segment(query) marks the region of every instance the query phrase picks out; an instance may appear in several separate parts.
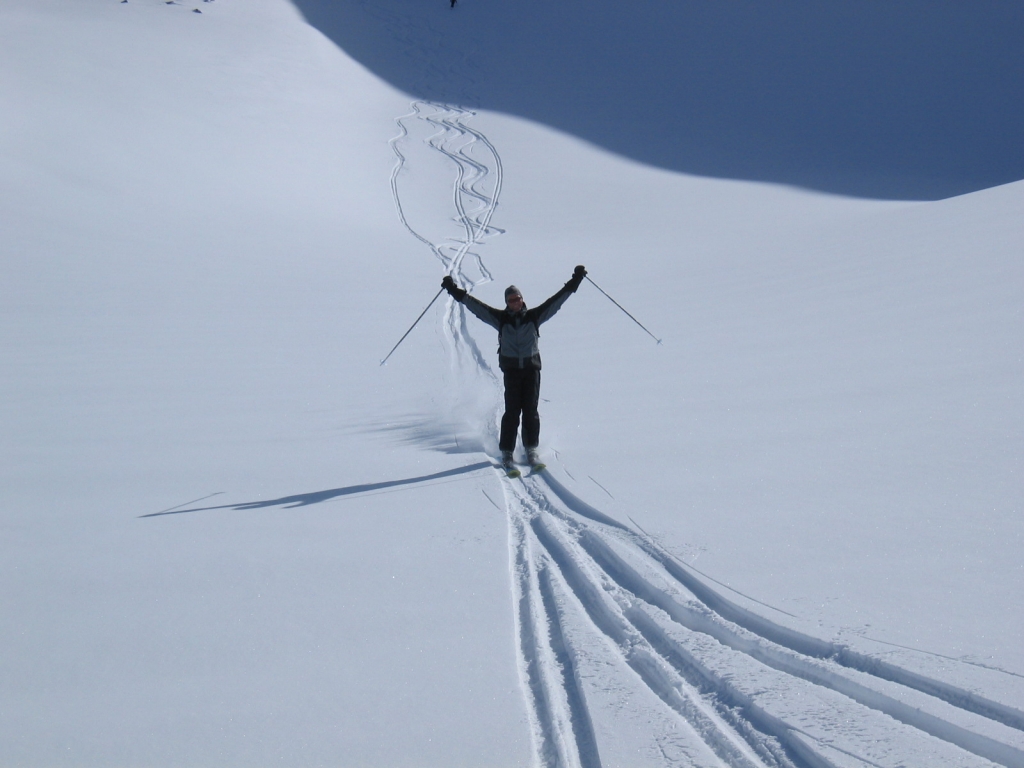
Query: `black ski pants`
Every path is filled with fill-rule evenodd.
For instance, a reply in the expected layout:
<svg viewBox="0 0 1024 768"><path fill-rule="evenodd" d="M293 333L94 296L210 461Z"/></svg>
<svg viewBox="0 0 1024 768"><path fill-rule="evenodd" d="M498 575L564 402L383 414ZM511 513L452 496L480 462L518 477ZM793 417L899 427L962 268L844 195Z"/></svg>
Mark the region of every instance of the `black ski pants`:
<svg viewBox="0 0 1024 768"><path fill-rule="evenodd" d="M540 422L538 410L541 371L534 369L512 369L504 371L504 389L505 411L501 420L499 447L501 451L511 451L515 449L517 433L522 417L523 444L528 448L537 446L539 442Z"/></svg>

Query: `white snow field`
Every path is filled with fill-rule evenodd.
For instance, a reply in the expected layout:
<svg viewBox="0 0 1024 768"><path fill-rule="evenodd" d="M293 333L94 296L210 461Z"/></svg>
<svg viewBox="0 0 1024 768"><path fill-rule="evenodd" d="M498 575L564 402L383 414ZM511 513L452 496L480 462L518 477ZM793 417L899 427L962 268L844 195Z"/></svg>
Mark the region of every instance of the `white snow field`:
<svg viewBox="0 0 1024 768"><path fill-rule="evenodd" d="M1020 5L935 2L908 45L917 68L901 81L896 30L815 7L807 23L852 31L816 48L816 85L850 97L831 96L821 121L786 134L814 110L782 86L748 115L726 96L749 62L679 96L675 56L709 77L693 50L739 61L758 25L723 48L719 38L761 6L637 3L498 4L493 0L296 0L2 0L0 25L0 766L773 767L1024 766L1024 258L1024 172L1020 153L1021 93ZM543 329L542 448L548 470L512 480L495 470L501 389L493 332L442 294L383 367L380 363L450 275L491 305L514 282L533 306L556 291L577 265L662 341L660 345L587 281ZM867 79L828 69L867 53L881 57ZM895 73L883 107L865 112L881 69ZM656 28L660 42L645 59L629 41ZM580 33L563 45L555 18L580 20ZM942 78L927 79L929 44ZM778 82L803 70L787 59ZM771 71L771 46L753 59ZM780 20L803 6L781 2Z"/></svg>

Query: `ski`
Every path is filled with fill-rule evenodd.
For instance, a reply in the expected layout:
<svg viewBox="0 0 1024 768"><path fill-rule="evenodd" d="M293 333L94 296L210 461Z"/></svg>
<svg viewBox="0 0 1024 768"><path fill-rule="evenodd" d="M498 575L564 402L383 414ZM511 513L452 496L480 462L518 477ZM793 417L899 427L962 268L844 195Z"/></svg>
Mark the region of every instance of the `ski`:
<svg viewBox="0 0 1024 768"><path fill-rule="evenodd" d="M504 473L506 477L513 478L519 478L524 476L523 471L513 464L507 464L499 463L494 467ZM529 476L544 471L547 465L539 461L535 463L524 465L529 467Z"/></svg>
<svg viewBox="0 0 1024 768"><path fill-rule="evenodd" d="M495 469L503 473L506 477L513 478L517 478L522 476L522 472L512 463L506 464L500 462L494 465Z"/></svg>

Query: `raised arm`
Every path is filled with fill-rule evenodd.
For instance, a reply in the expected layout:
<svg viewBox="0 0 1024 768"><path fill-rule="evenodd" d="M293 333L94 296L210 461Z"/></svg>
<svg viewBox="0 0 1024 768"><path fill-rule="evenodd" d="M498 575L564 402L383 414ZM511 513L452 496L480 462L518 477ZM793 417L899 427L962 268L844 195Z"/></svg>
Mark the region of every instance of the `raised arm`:
<svg viewBox="0 0 1024 768"><path fill-rule="evenodd" d="M500 322L501 310L489 306L470 295L465 290L458 287L450 275L446 275L442 281L442 287L457 301L463 304L470 312L489 325L500 330Z"/></svg>
<svg viewBox="0 0 1024 768"><path fill-rule="evenodd" d="M533 310L535 314L535 322L539 325L552 317L561 307L570 295L577 290L587 273L584 265L579 265L575 268L572 278L555 294Z"/></svg>

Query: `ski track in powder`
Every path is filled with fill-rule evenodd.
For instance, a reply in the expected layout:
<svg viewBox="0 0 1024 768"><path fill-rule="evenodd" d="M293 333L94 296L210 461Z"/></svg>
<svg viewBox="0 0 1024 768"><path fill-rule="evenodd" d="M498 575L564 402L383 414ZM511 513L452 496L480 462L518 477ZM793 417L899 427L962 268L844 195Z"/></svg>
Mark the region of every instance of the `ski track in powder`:
<svg viewBox="0 0 1024 768"><path fill-rule="evenodd" d="M726 587L682 563L637 526L627 526L577 497L550 470L514 480L499 474L509 529L511 584L520 677L532 733L535 764L541 768L597 768L603 765L703 765L733 768L845 768L849 766L1024 766L1024 712L979 694L779 624L729 598ZM483 133L469 125L475 113L450 105L415 100L409 113L397 118L398 135L390 142L397 160L390 182L400 221L468 291L493 279L477 250L489 238L503 233L492 222L502 187L502 158ZM440 157L452 171L452 218L460 234L437 244L407 219L402 181L418 159ZM443 323L455 356L453 364L466 378L498 378L469 331L462 306L449 300ZM496 443L498 410L487 426Z"/></svg>

